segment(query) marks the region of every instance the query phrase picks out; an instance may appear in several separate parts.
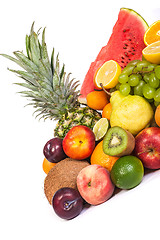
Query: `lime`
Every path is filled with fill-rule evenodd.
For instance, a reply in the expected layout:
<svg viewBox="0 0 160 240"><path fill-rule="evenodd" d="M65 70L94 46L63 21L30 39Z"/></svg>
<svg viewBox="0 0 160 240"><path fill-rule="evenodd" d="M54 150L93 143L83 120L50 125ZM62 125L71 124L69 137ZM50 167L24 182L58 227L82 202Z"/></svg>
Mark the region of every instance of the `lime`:
<svg viewBox="0 0 160 240"><path fill-rule="evenodd" d="M137 157L129 155L130 156L124 156L119 158L115 163L112 168L111 173L111 177L112 181L118 188L123 189L130 189L137 186L142 180L144 173L144 168L142 162Z"/></svg>
<svg viewBox="0 0 160 240"><path fill-rule="evenodd" d="M108 119L106 118L101 118L101 119L97 121L93 128L93 132L95 135L95 140L98 141L102 139L106 133L108 129L109 125Z"/></svg>

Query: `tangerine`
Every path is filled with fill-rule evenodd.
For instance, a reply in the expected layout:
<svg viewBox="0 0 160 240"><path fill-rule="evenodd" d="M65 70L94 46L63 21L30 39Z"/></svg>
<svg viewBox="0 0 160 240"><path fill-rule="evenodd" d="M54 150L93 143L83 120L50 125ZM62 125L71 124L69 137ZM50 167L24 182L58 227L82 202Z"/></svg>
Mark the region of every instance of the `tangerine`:
<svg viewBox="0 0 160 240"><path fill-rule="evenodd" d="M48 173L51 169L52 167L56 165L56 163L53 163L49 161L45 158L44 157L42 168L43 166L43 170L47 175Z"/></svg>
<svg viewBox="0 0 160 240"><path fill-rule="evenodd" d="M160 127L160 105L158 105L155 112L155 120L156 124Z"/></svg>
<svg viewBox="0 0 160 240"><path fill-rule="evenodd" d="M100 90L96 90L91 92L87 95L86 100L87 98L87 105L91 108L97 110L102 110L104 107L109 101L108 102L108 97L107 93L106 93L102 90L98 91Z"/></svg>
<svg viewBox="0 0 160 240"><path fill-rule="evenodd" d="M108 118L106 119L110 120L111 112L112 112L112 108L111 103L108 103L103 109L102 114L102 118Z"/></svg>
<svg viewBox="0 0 160 240"><path fill-rule="evenodd" d="M92 166L92 164L96 164L100 165L105 168L110 172L114 164L119 158L120 157L116 157L110 156L108 155L103 152L103 140L99 142L95 148L92 154L90 160Z"/></svg>

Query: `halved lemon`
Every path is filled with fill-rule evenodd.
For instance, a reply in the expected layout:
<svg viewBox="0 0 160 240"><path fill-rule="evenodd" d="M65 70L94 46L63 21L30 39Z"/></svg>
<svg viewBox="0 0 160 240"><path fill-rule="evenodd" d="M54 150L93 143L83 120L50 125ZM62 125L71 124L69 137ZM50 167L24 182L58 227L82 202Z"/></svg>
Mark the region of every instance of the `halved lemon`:
<svg viewBox="0 0 160 240"><path fill-rule="evenodd" d="M151 25L149 27L146 31L144 35L144 42L146 46L150 45L152 43L160 40L160 20L159 20L155 22Z"/></svg>
<svg viewBox="0 0 160 240"><path fill-rule="evenodd" d="M155 42L149 45L142 50L142 53L145 59L152 63L159 64L160 64L160 41L156 41L158 42Z"/></svg>
<svg viewBox="0 0 160 240"><path fill-rule="evenodd" d="M95 140L98 141L102 139L108 130L109 124L108 119L105 118L101 118L101 119L97 121L93 128L93 132L95 135Z"/></svg>
<svg viewBox="0 0 160 240"><path fill-rule="evenodd" d="M121 68L119 64L116 61L112 60L108 60L110 61L106 61L97 71L94 78L94 83L97 88L102 89L102 86L106 89L112 88L116 86L118 82L118 76L119 76L121 72Z"/></svg>

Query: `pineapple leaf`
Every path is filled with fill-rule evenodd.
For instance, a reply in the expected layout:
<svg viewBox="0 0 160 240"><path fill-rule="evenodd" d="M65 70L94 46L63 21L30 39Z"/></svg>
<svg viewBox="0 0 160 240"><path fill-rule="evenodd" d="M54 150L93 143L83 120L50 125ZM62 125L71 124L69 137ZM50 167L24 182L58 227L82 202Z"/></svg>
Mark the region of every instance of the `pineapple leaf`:
<svg viewBox="0 0 160 240"><path fill-rule="evenodd" d="M34 86L30 84L24 83L15 83L13 84L18 85L29 89L33 91L37 91L37 87Z"/></svg>
<svg viewBox="0 0 160 240"><path fill-rule="evenodd" d="M29 40L30 40L29 44L31 56L31 60L38 66L39 65L39 61L41 57L40 54L40 52L38 38L37 33L36 35L33 29L33 24L32 26L30 36Z"/></svg>
<svg viewBox="0 0 160 240"><path fill-rule="evenodd" d="M41 51L41 55L44 63L48 68L49 73L50 71L50 76L52 76L52 71L50 62L47 49L47 46L45 42L45 27L42 34L42 42Z"/></svg>
<svg viewBox="0 0 160 240"><path fill-rule="evenodd" d="M60 79L58 74L56 70L54 71L53 80L53 89L55 90L58 85L59 87L59 83Z"/></svg>
<svg viewBox="0 0 160 240"><path fill-rule="evenodd" d="M51 56L51 64L52 74L54 74L54 69L55 71L54 66L54 48L53 48Z"/></svg>
<svg viewBox="0 0 160 240"><path fill-rule="evenodd" d="M19 60L22 64L23 68L28 72L31 73L35 71L38 71L38 68L35 63L34 63L26 57L23 53L24 52L17 51L15 52L14 53L14 54Z"/></svg>
<svg viewBox="0 0 160 240"><path fill-rule="evenodd" d="M75 81L75 79L70 79L71 73L66 74L65 69L65 64L60 68L59 55L54 56L54 47L51 56L50 60L48 56L47 46L45 40L45 27L43 30L41 44L39 38L39 30L36 34L34 31L34 23L33 23L30 31L30 35L26 35L25 39L26 49L26 55L21 51L14 51L14 57L4 54L0 54L3 56L14 62L20 66L24 70L15 70L9 69L10 71L15 73L26 82L22 83L14 83L27 89L25 91L21 91L22 96L29 98L30 103L26 105L32 105L36 109L35 114L41 118L47 119L48 118L58 120L62 119L62 116L66 115L69 111L73 111L79 105L77 100L80 93L80 91L76 89L79 85L79 81Z"/></svg>
<svg viewBox="0 0 160 240"><path fill-rule="evenodd" d="M19 66L23 68L23 64L17 59L13 57L6 54L0 54L2 56L14 62L19 65Z"/></svg>
<svg viewBox="0 0 160 240"><path fill-rule="evenodd" d="M18 74L18 76L22 78L26 81L30 83L30 84L35 86L39 86L36 80L35 80L33 75L27 72L23 71L10 69L8 67L8 70L17 74Z"/></svg>
<svg viewBox="0 0 160 240"><path fill-rule="evenodd" d="M26 35L25 42L26 40L26 50L28 58L31 59L30 46L30 36Z"/></svg>

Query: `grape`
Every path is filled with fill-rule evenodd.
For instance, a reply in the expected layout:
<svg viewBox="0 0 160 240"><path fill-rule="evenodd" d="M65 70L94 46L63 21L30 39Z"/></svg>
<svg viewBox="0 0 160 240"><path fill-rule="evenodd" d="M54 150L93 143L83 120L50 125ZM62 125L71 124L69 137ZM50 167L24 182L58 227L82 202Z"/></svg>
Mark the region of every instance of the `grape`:
<svg viewBox="0 0 160 240"><path fill-rule="evenodd" d="M143 94L146 99L150 99L154 98L155 93L155 89L150 86L149 84L145 84L143 87L142 92L143 90Z"/></svg>
<svg viewBox="0 0 160 240"><path fill-rule="evenodd" d="M149 72L154 70L155 66L158 66L155 64L149 64L145 69L145 71L149 71Z"/></svg>
<svg viewBox="0 0 160 240"><path fill-rule="evenodd" d="M139 76L136 74L131 75L129 76L128 83L130 86L134 86L138 85L139 81Z"/></svg>
<svg viewBox="0 0 160 240"><path fill-rule="evenodd" d="M130 85L127 83L123 84L121 84L119 89L121 93L121 94L126 96L130 93L131 89Z"/></svg>
<svg viewBox="0 0 160 240"><path fill-rule="evenodd" d="M128 65L127 66L133 65L131 66L136 66L139 61L140 63L140 60L133 60L131 61L130 61Z"/></svg>
<svg viewBox="0 0 160 240"><path fill-rule="evenodd" d="M83 208L83 202L84 202L81 196L78 191L78 190L72 188L66 187L58 190L54 195L52 201L52 205L55 212L58 216L64 219L70 220L79 215Z"/></svg>
<svg viewBox="0 0 160 240"><path fill-rule="evenodd" d="M155 92L154 99L156 102L160 102L160 88L158 88Z"/></svg>
<svg viewBox="0 0 160 240"><path fill-rule="evenodd" d="M62 143L63 139L61 139L57 137L55 138L53 138L48 141L45 145L43 149L43 151L45 158L49 161L53 163L56 163L64 159L65 157L66 159L66 155L63 150Z"/></svg>
<svg viewBox="0 0 160 240"><path fill-rule="evenodd" d="M132 74L132 72L135 66L133 65L128 65L130 66L127 65L122 71L122 73L126 73L128 75Z"/></svg>
<svg viewBox="0 0 160 240"><path fill-rule="evenodd" d="M145 73L143 76L143 78L147 84L149 82L150 74L151 73Z"/></svg>
<svg viewBox="0 0 160 240"><path fill-rule="evenodd" d="M155 75L155 73L151 73L149 79L149 85L154 88L158 88L159 84L159 80Z"/></svg>
<svg viewBox="0 0 160 240"><path fill-rule="evenodd" d="M128 80L128 75L125 73L121 73L119 76L118 81L123 84L127 82Z"/></svg>
<svg viewBox="0 0 160 240"><path fill-rule="evenodd" d="M140 70L141 72L142 68L147 67L150 63L148 61L144 60L139 62L138 62L136 67L139 72Z"/></svg>
<svg viewBox="0 0 160 240"><path fill-rule="evenodd" d="M142 80L138 82L140 83L138 85L134 87L134 95L144 96L143 95L143 90L142 92L143 87L145 84L146 83Z"/></svg>
<svg viewBox="0 0 160 240"><path fill-rule="evenodd" d="M119 82L116 86L116 90L119 90L121 84Z"/></svg>
<svg viewBox="0 0 160 240"><path fill-rule="evenodd" d="M154 101L154 104L156 107L160 105L160 102L158 102Z"/></svg>
<svg viewBox="0 0 160 240"><path fill-rule="evenodd" d="M158 79L160 79L160 65L159 65L157 66L156 66L155 70L155 74Z"/></svg>

